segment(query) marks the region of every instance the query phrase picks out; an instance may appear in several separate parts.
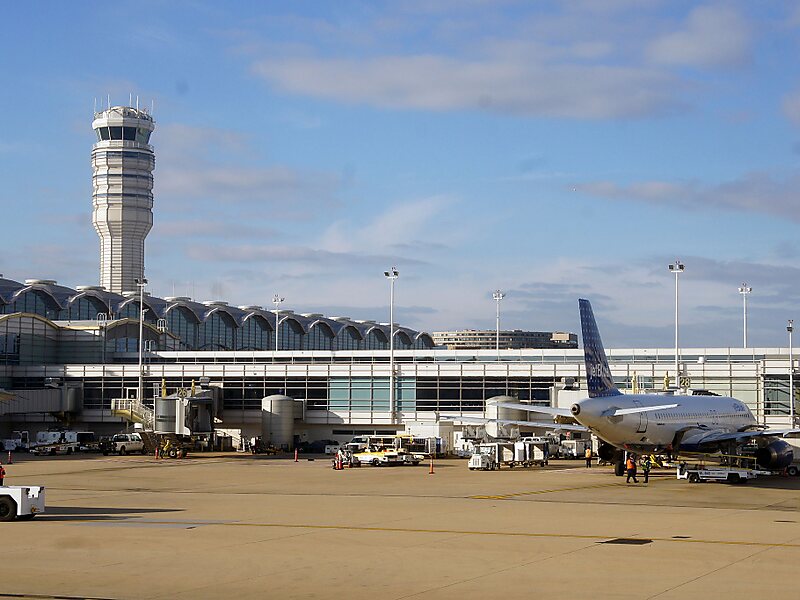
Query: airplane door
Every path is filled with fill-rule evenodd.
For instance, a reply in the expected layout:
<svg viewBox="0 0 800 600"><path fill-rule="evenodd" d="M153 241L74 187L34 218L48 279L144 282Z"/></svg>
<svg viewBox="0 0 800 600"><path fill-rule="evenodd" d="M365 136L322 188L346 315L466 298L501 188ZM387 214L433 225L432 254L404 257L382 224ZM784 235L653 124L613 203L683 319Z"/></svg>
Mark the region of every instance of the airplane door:
<svg viewBox="0 0 800 600"><path fill-rule="evenodd" d="M648 424L648 414L649 413L645 412L638 413L639 418L639 422L636 433L642 433L646 432ZM634 400L634 405L638 407L642 406L638 400Z"/></svg>

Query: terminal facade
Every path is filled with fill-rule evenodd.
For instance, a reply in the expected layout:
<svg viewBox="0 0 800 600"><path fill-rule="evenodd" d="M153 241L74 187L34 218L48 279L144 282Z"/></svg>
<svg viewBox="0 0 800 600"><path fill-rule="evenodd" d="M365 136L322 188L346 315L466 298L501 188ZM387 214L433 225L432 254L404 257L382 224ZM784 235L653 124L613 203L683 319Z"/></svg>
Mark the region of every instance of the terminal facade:
<svg viewBox="0 0 800 600"><path fill-rule="evenodd" d="M34 431L60 426L113 434L128 426L113 410L115 401L134 398L150 405L159 395L199 387L211 388L223 411L215 427L239 438L261 434L263 400L276 394L291 398L293 441L344 440L355 434L403 431L410 421L456 420L460 416L499 416L486 399L502 395L549 406L572 401L581 395L585 364L574 333L502 331L499 352L494 331L455 331L431 335L400 326L341 316L266 310L257 305L232 306L221 300L197 302L187 297L158 298L144 293L144 240L152 225L154 152L149 139L156 126L150 114L136 107L110 107L94 115L93 126L97 139L92 151L93 181L93 222L100 238L100 285L65 287L53 280L29 279L22 282L0 276L0 438L16 429ZM786 420L789 413L789 350L769 349L684 349L681 354L681 384L741 399L765 425ZM608 351L613 376L622 390L661 390L675 380L673 351L656 349L612 350ZM506 412L505 418L524 419L526 415Z"/></svg>

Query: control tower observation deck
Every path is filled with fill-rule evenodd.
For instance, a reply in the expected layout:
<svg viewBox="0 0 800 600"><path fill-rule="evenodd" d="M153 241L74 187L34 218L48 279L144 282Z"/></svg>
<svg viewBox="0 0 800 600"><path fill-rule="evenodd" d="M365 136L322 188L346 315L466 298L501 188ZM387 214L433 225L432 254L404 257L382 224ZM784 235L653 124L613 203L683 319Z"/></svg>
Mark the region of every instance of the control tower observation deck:
<svg viewBox="0 0 800 600"><path fill-rule="evenodd" d="M93 224L100 238L100 283L108 290L116 293L137 290L135 280L144 276L144 241L152 226L154 152L148 141L154 128L153 118L146 111L131 107L115 106L94 114L92 126L98 138L92 150L93 184Z"/></svg>

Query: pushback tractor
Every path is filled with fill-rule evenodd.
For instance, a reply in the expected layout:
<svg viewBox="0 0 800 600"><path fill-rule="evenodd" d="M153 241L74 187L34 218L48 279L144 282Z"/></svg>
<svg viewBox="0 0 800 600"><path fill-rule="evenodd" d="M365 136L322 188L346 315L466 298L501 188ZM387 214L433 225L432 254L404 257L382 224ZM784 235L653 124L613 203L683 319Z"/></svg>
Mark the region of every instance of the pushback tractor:
<svg viewBox="0 0 800 600"><path fill-rule="evenodd" d="M44 486L5 486L0 488L0 521L25 520L30 520L36 515L45 511L45 490Z"/></svg>

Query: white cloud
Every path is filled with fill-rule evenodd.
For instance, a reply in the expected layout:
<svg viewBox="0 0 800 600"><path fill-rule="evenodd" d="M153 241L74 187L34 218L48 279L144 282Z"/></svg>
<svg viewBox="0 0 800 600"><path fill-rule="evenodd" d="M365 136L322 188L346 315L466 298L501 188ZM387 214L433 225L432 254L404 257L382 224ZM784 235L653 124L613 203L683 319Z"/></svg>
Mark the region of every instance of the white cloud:
<svg viewBox="0 0 800 600"><path fill-rule="evenodd" d="M594 196L617 200L636 201L656 205L682 206L690 210L720 209L763 214L785 218L800 222L800 174L794 173L783 179L775 178L764 173L754 172L735 180L714 185L710 185L695 181L683 182L645 181L622 185L608 181L599 181L573 185L579 191Z"/></svg>
<svg viewBox="0 0 800 600"><path fill-rule="evenodd" d="M745 19L730 6L698 6L691 11L682 29L662 36L653 41L647 49L647 55L654 62L667 65L702 67L735 66L745 63L749 56L751 37L750 27Z"/></svg>
<svg viewBox="0 0 800 600"><path fill-rule="evenodd" d="M431 110L473 109L534 116L594 119L643 116L667 112L676 107L675 90L677 83L669 74L650 69L631 66L568 64L544 64L536 55L492 56L472 60L426 54L411 56L385 56L367 59L308 57L263 60L254 65L254 72L272 85L288 92L321 97L348 103L361 103L380 107ZM581 50L601 52L601 45Z"/></svg>

